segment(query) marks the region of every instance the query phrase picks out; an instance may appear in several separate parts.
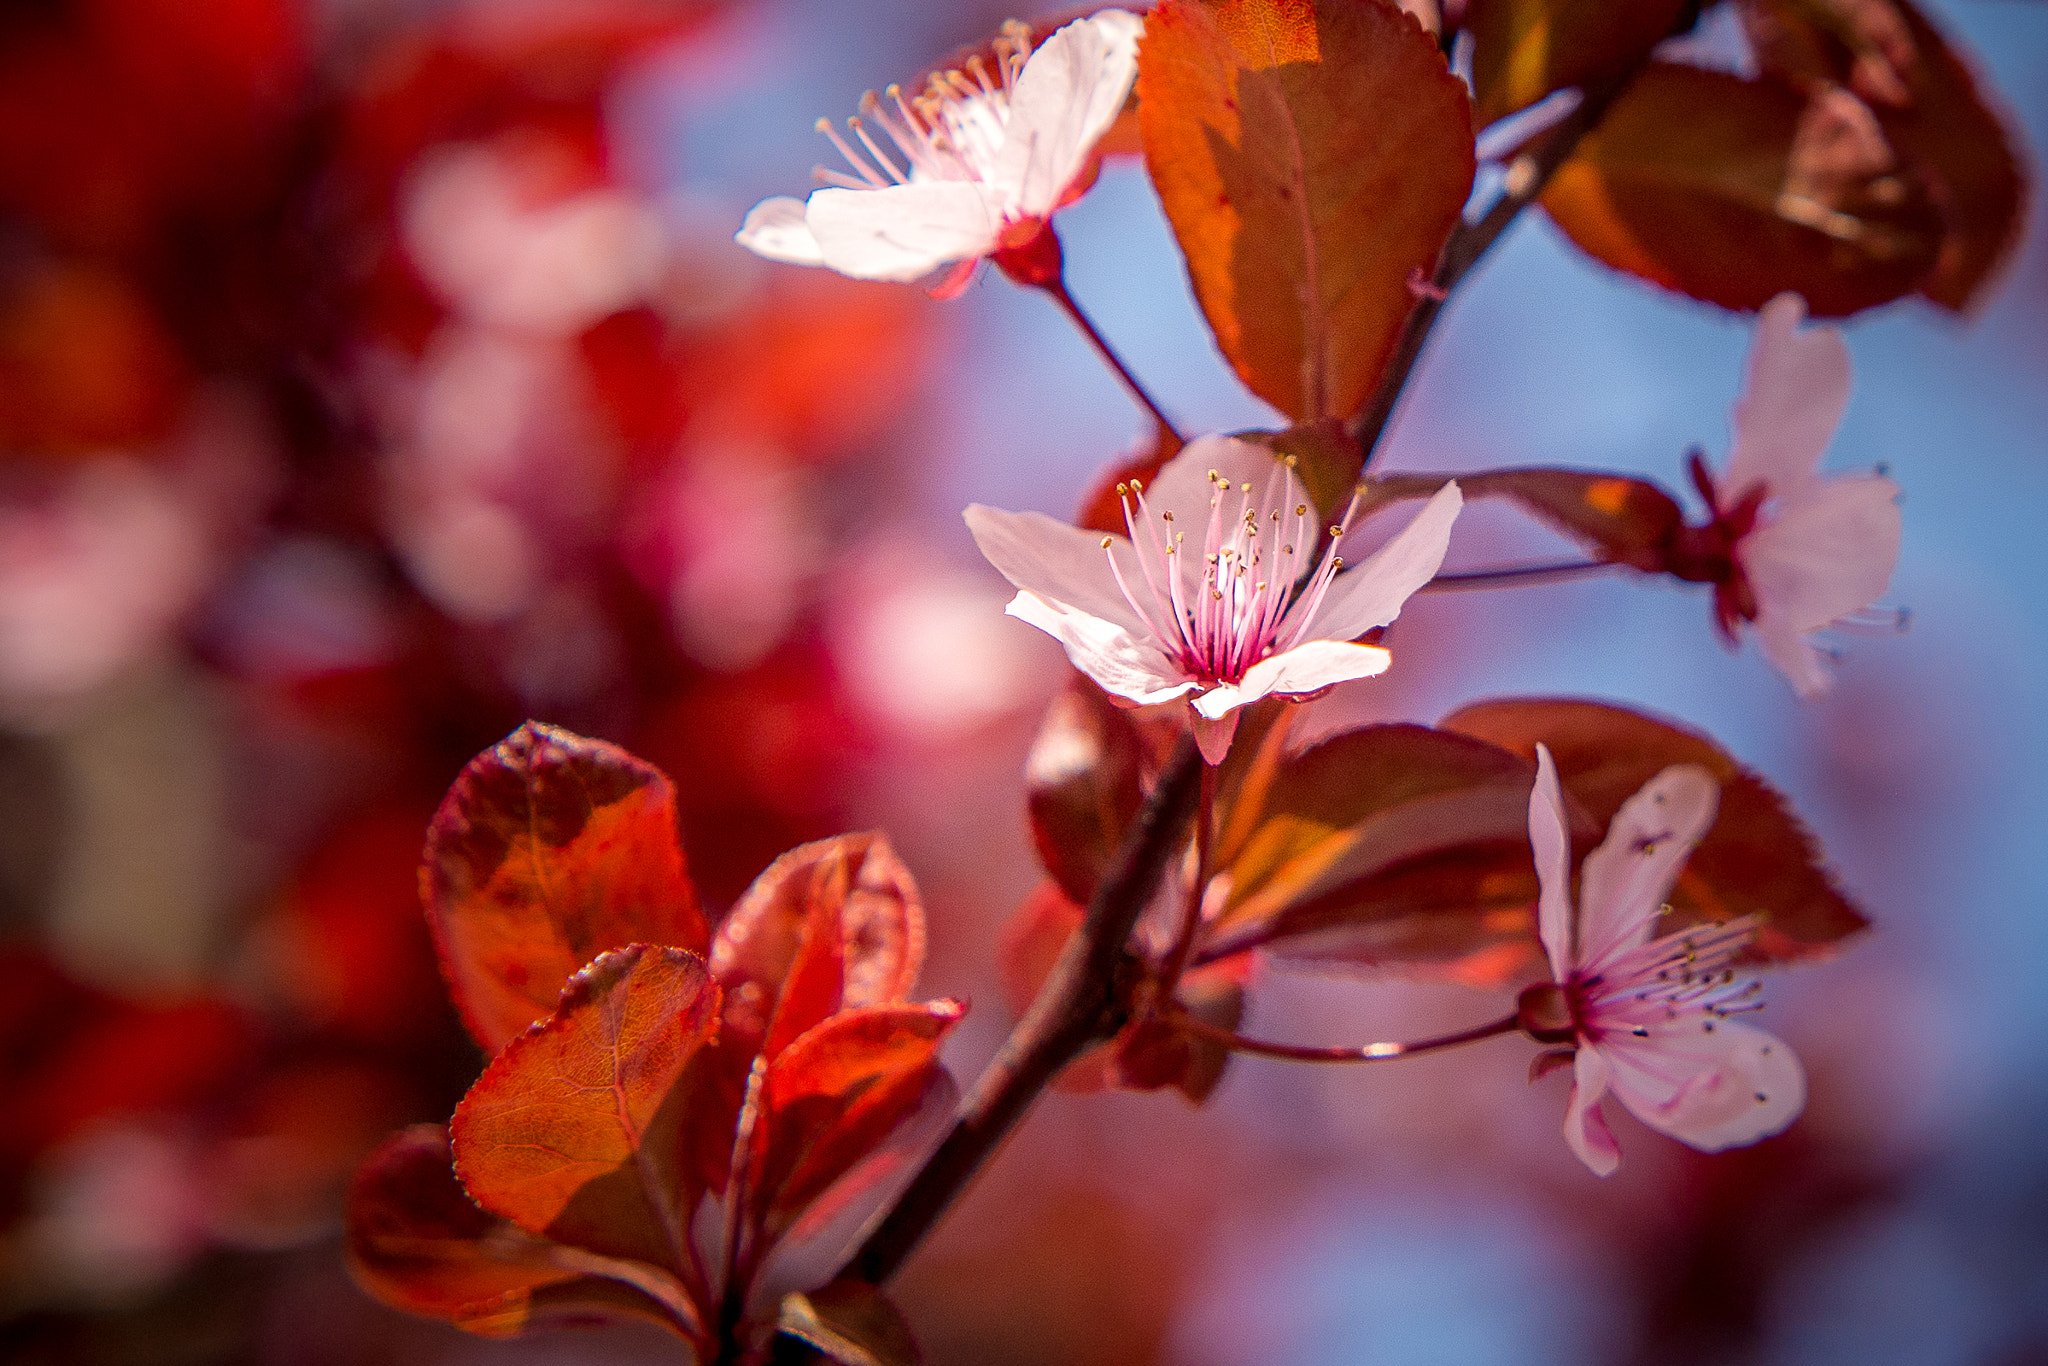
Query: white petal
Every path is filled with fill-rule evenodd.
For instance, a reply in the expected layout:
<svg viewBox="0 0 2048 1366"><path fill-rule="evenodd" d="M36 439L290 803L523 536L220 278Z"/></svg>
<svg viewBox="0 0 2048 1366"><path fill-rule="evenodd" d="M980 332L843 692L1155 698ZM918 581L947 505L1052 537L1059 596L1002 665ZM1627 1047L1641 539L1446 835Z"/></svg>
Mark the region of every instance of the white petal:
<svg viewBox="0 0 2048 1366"><path fill-rule="evenodd" d="M1549 960L1555 982L1562 983L1569 977L1572 964L1569 825L1563 806L1554 761L1546 745L1537 744L1537 774L1529 805L1529 827L1540 891L1538 917L1539 936Z"/></svg>
<svg viewBox="0 0 2048 1366"><path fill-rule="evenodd" d="M1718 808L1719 784L1705 769L1695 765L1673 765L1655 775L1617 810L1602 844L1583 862L1579 905L1580 909L1573 962L1590 971L1647 941L1664 902L1690 853L1712 824Z"/></svg>
<svg viewBox="0 0 2048 1366"><path fill-rule="evenodd" d="M962 180L898 185L877 189L828 188L813 192L807 204L806 223L817 244L823 264L853 278L893 281L914 281L951 262L982 256L994 247L1001 223L979 186Z"/></svg>
<svg viewBox="0 0 2048 1366"><path fill-rule="evenodd" d="M1831 678L1820 651L1809 643L1805 633L1794 628L1782 617L1764 613L1753 625L1758 644L1766 659L1786 677L1801 700L1812 700L1827 691Z"/></svg>
<svg viewBox="0 0 2048 1366"><path fill-rule="evenodd" d="M1813 485L1806 494L1783 507L1779 515L1737 542L1736 554L1757 595L1760 612L1783 620L1796 632L1812 631L1869 605L1884 593L1898 554L1901 531L1896 484L1880 475L1839 477Z"/></svg>
<svg viewBox="0 0 2048 1366"><path fill-rule="evenodd" d="M1226 757L1240 719L1239 711L1231 710L1218 719L1201 714L1198 699L1197 713L1192 720L1192 729L1205 763L1213 767L1221 764Z"/></svg>
<svg viewBox="0 0 2048 1366"><path fill-rule="evenodd" d="M805 220L806 205L803 201L784 196L765 200L750 210L734 241L766 259L796 264L817 266L825 264L823 255Z"/></svg>
<svg viewBox="0 0 2048 1366"><path fill-rule="evenodd" d="M1613 1063L1612 1089L1625 1106L1646 1124L1706 1152L1751 1143L1787 1128L1803 1109L1806 1091L1803 1070L1791 1049L1773 1035L1733 1020L1694 1017L1682 1018L1677 1029L1655 1032L1649 1039L1618 1038L1601 1044Z"/></svg>
<svg viewBox="0 0 2048 1366"><path fill-rule="evenodd" d="M1231 708L1251 704L1270 694L1300 695L1315 692L1342 682L1374 676L1387 670L1392 655L1382 648L1334 641L1313 640L1266 659L1250 668L1234 688L1217 687L1196 701L1196 707L1206 715L1219 716ZM1212 701L1228 691L1228 700Z"/></svg>
<svg viewBox="0 0 2048 1366"><path fill-rule="evenodd" d="M1118 8L1066 24L1030 55L1012 92L1004 139L991 180L1001 208L1012 215L1048 218L1085 165L1095 145L1123 109L1136 75L1138 40L1143 31L1143 19Z"/></svg>
<svg viewBox="0 0 2048 1366"><path fill-rule="evenodd" d="M1850 357L1836 327L1798 328L1806 310L1802 298L1787 292L1774 298L1760 311L1742 393L1733 410L1734 446L1720 492L1724 507L1734 504L1754 482L1768 481L1775 497L1796 493L1812 476L1845 408L1851 383Z"/></svg>
<svg viewBox="0 0 2048 1366"><path fill-rule="evenodd" d="M1071 662L1106 690L1142 706L1174 700L1196 687L1159 649L1115 624L1022 590L1007 606L1005 612L1052 635L1061 642Z"/></svg>
<svg viewBox="0 0 2048 1366"><path fill-rule="evenodd" d="M1299 479L1268 447L1213 433L1193 440L1160 470L1154 481L1144 488L1147 505L1155 516L1171 511L1176 525L1194 543L1202 538L1217 487L1209 478L1211 470L1238 486L1250 483L1253 499L1260 498L1277 468L1287 492L1274 501L1292 506L1308 499ZM1234 512L1236 504L1228 504L1225 513Z"/></svg>
<svg viewBox="0 0 2048 1366"><path fill-rule="evenodd" d="M1462 492L1454 480L1439 490L1400 533L1361 565L1338 574L1319 607L1308 632L1317 637L1348 640L1395 620L1407 598L1435 575L1445 555L1452 526L1462 506Z"/></svg>
<svg viewBox="0 0 2048 1366"><path fill-rule="evenodd" d="M1103 550L1101 533L1085 530L1036 512L1011 512L977 504L968 506L963 516L983 556L1016 587L1116 624L1135 635L1149 637L1152 631L1120 589L1108 561L1112 552L1134 592L1144 592L1144 580L1127 540L1112 537L1110 551Z"/></svg>
<svg viewBox="0 0 2048 1366"><path fill-rule="evenodd" d="M1610 1069L1608 1061L1599 1048L1588 1045L1579 1047L1574 1058L1574 1084L1564 1124L1565 1135L1570 1148L1595 1175L1606 1177L1619 1167L1620 1149L1597 1106L1609 1087Z"/></svg>

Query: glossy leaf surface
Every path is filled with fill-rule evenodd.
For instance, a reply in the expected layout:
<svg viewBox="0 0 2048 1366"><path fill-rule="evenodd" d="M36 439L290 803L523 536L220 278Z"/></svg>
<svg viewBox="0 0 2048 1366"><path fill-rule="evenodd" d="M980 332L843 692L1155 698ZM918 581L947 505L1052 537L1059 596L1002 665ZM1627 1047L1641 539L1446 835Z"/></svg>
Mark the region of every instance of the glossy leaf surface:
<svg viewBox="0 0 2048 1366"><path fill-rule="evenodd" d="M661 944L702 954L707 948L708 928L682 864L670 784L660 772L617 747L531 722L464 768L430 825L420 884L451 992L467 1026L487 1052L495 1052L553 1009L567 977L601 953L633 942Z"/></svg>
<svg viewBox="0 0 2048 1366"><path fill-rule="evenodd" d="M1448 475L1393 474L1370 477L1362 486L1361 515L1399 501L1428 497L1454 477L1468 498L1507 497L1603 558L1650 572L1663 569L1674 539L1684 526L1684 513L1673 498L1653 483L1629 476L1595 471L1531 468Z"/></svg>
<svg viewBox="0 0 2048 1366"><path fill-rule="evenodd" d="M1223 353L1252 392L1296 420L1348 416L1376 385L1411 304L1410 272L1429 272L1468 194L1473 172L1471 110L1462 83L1449 73L1434 40L1411 18L1383 0L1169 0L1149 14L1139 62L1139 113L1147 166L1183 252L1194 290Z"/></svg>
<svg viewBox="0 0 2048 1366"><path fill-rule="evenodd" d="M1467 7L1463 29L1473 37L1472 74L1478 123L1485 126L1565 88L1595 86L1621 76L1673 28L1687 8L1685 0L1635 0L1619 6L1608 0L1472 0Z"/></svg>

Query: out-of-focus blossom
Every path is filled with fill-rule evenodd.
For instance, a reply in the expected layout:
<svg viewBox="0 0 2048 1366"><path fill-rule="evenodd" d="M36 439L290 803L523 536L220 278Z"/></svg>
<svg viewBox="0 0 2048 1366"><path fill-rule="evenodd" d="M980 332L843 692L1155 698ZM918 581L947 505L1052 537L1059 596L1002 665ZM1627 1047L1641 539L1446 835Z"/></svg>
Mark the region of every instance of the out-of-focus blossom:
<svg viewBox="0 0 2048 1366"><path fill-rule="evenodd" d="M1691 461L1692 478L1712 507L1715 519L1705 530L1718 627L1732 645L1740 622L1750 622L1765 655L1807 699L1825 690L1830 679L1808 634L1864 612L1884 591L1899 553L1901 526L1896 483L1878 473L1821 477L1816 467L1847 406L1851 362L1837 328L1800 328L1805 302L1789 292L1775 297L1760 312L1743 392L1733 411L1734 444L1727 469L1717 480L1696 454Z"/></svg>
<svg viewBox="0 0 2048 1366"><path fill-rule="evenodd" d="M979 259L1048 249L1047 220L1087 184L1096 144L1121 112L1135 78L1141 17L1112 8L1068 24L1032 51L1022 30L1010 28L996 46L996 76L978 62L934 76L923 94L907 102L895 86L886 93L891 109L870 92L849 128L858 148L821 119L819 124L859 177L821 170L825 185L806 200L771 198L750 211L736 240L764 257L798 264L821 265L856 278L911 282L949 263L959 263L937 292L951 294L964 287ZM904 162L900 166L867 130L881 128Z"/></svg>
<svg viewBox="0 0 2048 1366"><path fill-rule="evenodd" d="M1236 729L1236 710L1270 694L1305 695L1386 670L1392 658L1384 648L1353 642L1395 618L1408 597L1438 571L1463 498L1455 482L1445 486L1391 543L1348 574L1334 549L1346 526L1333 527L1331 552L1312 560L1321 532L1309 496L1287 457L1231 437L1200 437L1164 467L1149 492L1134 480L1124 495L1129 538L1100 535L1041 515L970 506L965 518L986 558L1020 590L1005 610L1060 640L1072 662L1109 692L1135 706L1190 697L1197 739L1209 763L1220 762ZM1205 528L1198 559L1185 542L1186 528Z"/></svg>
<svg viewBox="0 0 2048 1366"><path fill-rule="evenodd" d="M1705 769L1677 764L1657 774L1617 811L1604 842L1584 861L1576 913L1570 895L1568 823L1550 750L1538 745L1538 776L1530 797L1530 834L1540 886L1539 931L1555 980L1525 990L1518 1009L1523 1029L1540 1042L1571 1045L1575 1079L1564 1128L1570 1148L1596 1175L1609 1175L1619 1166L1619 1148L1597 1107L1609 1090L1643 1123L1706 1152L1752 1143L1787 1127L1805 1106L1805 1078L1797 1058L1780 1039L1731 1017L1758 1009L1758 982L1740 979L1729 965L1757 929L1754 917L1650 939L1651 930L1691 850L1714 822L1720 788Z"/></svg>

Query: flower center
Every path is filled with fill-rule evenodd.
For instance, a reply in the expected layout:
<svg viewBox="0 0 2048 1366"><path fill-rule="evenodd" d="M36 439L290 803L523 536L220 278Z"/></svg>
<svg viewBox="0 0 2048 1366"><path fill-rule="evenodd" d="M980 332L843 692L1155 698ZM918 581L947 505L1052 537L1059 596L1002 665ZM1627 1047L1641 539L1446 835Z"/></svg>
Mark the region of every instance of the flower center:
<svg viewBox="0 0 2048 1366"><path fill-rule="evenodd" d="M880 98L871 90L862 97L859 117L848 117L846 137L821 117L816 126L833 144L859 178L821 166L814 174L819 182L841 188L863 189L930 181L989 181L1004 141L1015 83L1032 49L1030 26L1011 20L993 44L993 78L990 61L976 53L963 68L946 69L930 76L923 92L906 100L900 86L891 85ZM880 129L897 153L892 157L868 130L870 125Z"/></svg>
<svg viewBox="0 0 2048 1366"><path fill-rule="evenodd" d="M1320 531L1289 473L1294 457L1277 458L1264 490L1255 498L1252 483L1235 484L1211 469L1210 512L1198 562L1190 563L1184 531L1175 525L1172 510L1152 511L1140 480L1117 485L1142 586L1130 584L1116 558L1113 537L1102 542L1118 585L1159 646L1190 677L1208 685L1238 682L1255 663L1298 644L1343 560L1329 553L1305 579L1302 570L1313 555ZM1349 527L1349 510L1343 523L1328 528L1333 542Z"/></svg>

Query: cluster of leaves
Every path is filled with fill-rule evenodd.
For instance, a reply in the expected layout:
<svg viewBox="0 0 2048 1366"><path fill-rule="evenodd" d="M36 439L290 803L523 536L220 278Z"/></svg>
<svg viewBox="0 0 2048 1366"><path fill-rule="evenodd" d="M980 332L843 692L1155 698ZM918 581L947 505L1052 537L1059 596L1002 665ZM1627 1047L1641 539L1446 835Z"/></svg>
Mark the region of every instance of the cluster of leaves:
<svg viewBox="0 0 2048 1366"><path fill-rule="evenodd" d="M1496 988L1544 972L1532 911L1537 889L1526 814L1539 742L1552 750L1571 812L1575 857L1590 852L1625 799L1670 764L1700 764L1721 783L1719 815L1672 894L1669 929L1760 916L1764 923L1745 960L1760 966L1818 960L1867 923L1836 886L1817 844L1777 791L1708 738L1675 723L1611 704L1577 700L1509 699L1467 705L1433 727L1385 723L1340 733L1295 752L1288 743L1294 706L1263 703L1244 724L1218 779L1211 872L1179 1005L1199 1020L1234 1027L1260 951L1286 962ZM1048 878L1015 913L1004 951L1012 994L1029 998L1074 927L1160 768L1160 733L1171 721L1115 708L1086 680L1074 680L1047 719L1027 770L1032 825ZM1199 1102L1219 1082L1226 1056L1216 1044L1179 1033L1157 1012L1142 1013L1110 1044L1083 1059L1066 1081L1071 1086L1177 1087ZM1133 1000L1163 969L1161 945L1136 944L1125 993Z"/></svg>
<svg viewBox="0 0 2048 1366"><path fill-rule="evenodd" d="M772 864L712 931L682 864L668 779L617 747L530 724L472 762L451 790L430 829L420 880L450 990L468 1029L492 1059L447 1124L399 1132L363 1166L349 1202L349 1255L359 1282L385 1302L496 1337L543 1325L638 1317L670 1329L708 1363L733 1342L759 1349L782 1321L813 1340L901 1331L877 1294L847 1287L819 1295L871 1217L896 1193L952 1114L957 1091L934 1054L964 1007L907 1001L923 957L924 929L916 884L879 835L846 836L799 847Z"/></svg>

